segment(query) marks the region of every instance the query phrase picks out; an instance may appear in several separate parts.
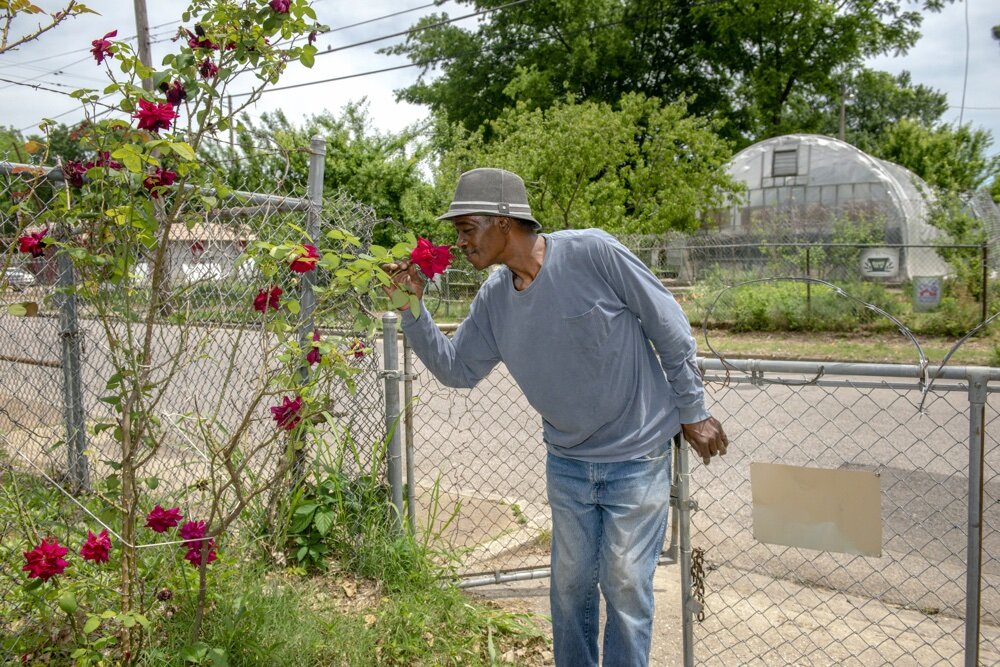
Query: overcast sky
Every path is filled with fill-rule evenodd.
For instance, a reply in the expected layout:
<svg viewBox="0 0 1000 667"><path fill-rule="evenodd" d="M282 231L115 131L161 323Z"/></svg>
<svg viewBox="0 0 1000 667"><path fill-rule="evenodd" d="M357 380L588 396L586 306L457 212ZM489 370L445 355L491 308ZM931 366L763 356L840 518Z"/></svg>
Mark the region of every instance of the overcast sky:
<svg viewBox="0 0 1000 667"><path fill-rule="evenodd" d="M1000 87L997 74L1000 69L1000 43L991 38L990 27L1000 23L1000 0L969 0L948 7L943 13L926 15L921 43L906 56L880 58L870 63L877 68L895 72L909 69L914 80L946 92L951 108L945 119L950 122L962 121L990 129L996 141L991 150L1000 153ZM102 14L78 16L32 43L0 57L0 78L67 92L85 86L101 89L107 83L106 74L89 53L90 41L118 28L120 38L136 34L131 2L124 0L89 0L86 4ZM415 82L419 69L410 68L268 93L252 108L252 115L280 108L294 121L327 110L337 112L348 102L366 97L375 128L394 132L426 116L426 109L396 102L393 91ZM316 0L313 4L321 21L337 31L319 37L320 52L406 30L423 14L433 11L446 11L453 17L472 12L469 6L446 1L440 8L427 7L431 0ZM69 123L82 118L78 103L65 95L0 81L0 123L30 132L43 116ZM408 64L406 58L376 54L376 49L403 40L400 36L383 41L318 56L312 70L294 64L283 77L280 86L317 81ZM154 41L154 64L175 45L169 41L180 24L181 14L187 3L182 0L153 0L148 2L149 22ZM961 109L965 61L966 9L970 40L968 77L964 114ZM399 12L396 16L345 29L338 28ZM39 6L52 10L61 5L57 2L35 0ZM474 18L459 25L472 26Z"/></svg>

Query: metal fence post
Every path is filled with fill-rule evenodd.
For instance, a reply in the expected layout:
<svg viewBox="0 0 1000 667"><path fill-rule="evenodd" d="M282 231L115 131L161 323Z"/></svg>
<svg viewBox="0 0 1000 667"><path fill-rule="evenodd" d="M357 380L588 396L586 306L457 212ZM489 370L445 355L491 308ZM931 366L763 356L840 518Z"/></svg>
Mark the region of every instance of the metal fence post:
<svg viewBox="0 0 1000 667"><path fill-rule="evenodd" d="M403 341L404 421L405 425L406 485L407 518L410 530L415 533L416 528L415 517L415 483L413 399L412 352L407 339L404 334Z"/></svg>
<svg viewBox="0 0 1000 667"><path fill-rule="evenodd" d="M983 522L983 474L985 447L985 405L987 398L988 375L982 371L969 372L968 391L970 408L968 498L968 535L967 558L965 650L965 666L974 667L979 664L981 597L982 526Z"/></svg>
<svg viewBox="0 0 1000 667"><path fill-rule="evenodd" d="M981 291L981 322L985 321L988 316L988 303L989 299L988 290L989 283L988 250L988 244L983 242L981 248L981 262L982 266Z"/></svg>
<svg viewBox="0 0 1000 667"><path fill-rule="evenodd" d="M317 135L311 138L307 193L307 198L310 203L306 216L306 230L309 242L318 243L321 235L324 187L325 156L326 150L325 141L321 136ZM299 321L299 340L301 348L305 350L311 345L316 303L316 297L313 289L316 279L316 271L309 271L301 274L299 285L300 316ZM293 465L293 481L298 484L305 474L306 454L305 442L295 451ZM309 377L309 365L304 362L299 369L300 383L305 384Z"/></svg>
<svg viewBox="0 0 1000 667"><path fill-rule="evenodd" d="M68 457L68 480L75 491L86 491L90 489L89 474L89 464L85 453L86 443L85 415L83 405L81 354L80 334L77 315L78 304L75 289L75 270L71 259L65 251L58 251L57 260L60 313L61 363L63 374L64 419L66 428L66 441ZM65 241L65 231L60 230L60 235Z"/></svg>
<svg viewBox="0 0 1000 667"><path fill-rule="evenodd" d="M385 422L387 438L387 476L390 487L392 503L396 509L394 523L397 531L401 529L403 509L401 445L399 430L400 409L399 398L399 374L397 328L397 313L389 311L383 314L383 337L385 392Z"/></svg>
<svg viewBox="0 0 1000 667"><path fill-rule="evenodd" d="M693 597L691 577L692 557L692 549L690 531L690 519L692 507L690 494L689 446L681 434L679 439L677 489L679 524L679 563L681 578L683 657L685 667L694 667L694 645L693 626L694 618L700 611L700 602Z"/></svg>

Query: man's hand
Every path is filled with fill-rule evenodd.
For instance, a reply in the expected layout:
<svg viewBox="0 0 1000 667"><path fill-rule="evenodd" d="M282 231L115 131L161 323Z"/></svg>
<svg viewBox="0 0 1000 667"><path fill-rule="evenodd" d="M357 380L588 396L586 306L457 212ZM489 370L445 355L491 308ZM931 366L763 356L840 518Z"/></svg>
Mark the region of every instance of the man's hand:
<svg viewBox="0 0 1000 667"><path fill-rule="evenodd" d="M682 424L682 431L685 439L701 456L705 465L709 464L712 456L725 454L729 444L726 436L719 421L712 416L702 421L690 424Z"/></svg>
<svg viewBox="0 0 1000 667"><path fill-rule="evenodd" d="M391 277L393 282L392 286L382 287L391 300L397 289L401 287L407 292L422 298L425 282L416 264L405 260L398 261L382 265L382 269ZM399 310L407 310L410 305L403 305Z"/></svg>

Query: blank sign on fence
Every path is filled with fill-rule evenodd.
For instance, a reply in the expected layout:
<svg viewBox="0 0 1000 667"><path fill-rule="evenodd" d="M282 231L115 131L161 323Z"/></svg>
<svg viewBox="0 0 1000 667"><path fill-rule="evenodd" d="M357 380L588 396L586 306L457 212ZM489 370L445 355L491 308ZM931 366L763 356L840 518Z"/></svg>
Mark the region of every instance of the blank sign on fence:
<svg viewBox="0 0 1000 667"><path fill-rule="evenodd" d="M779 464L751 463L750 467L753 507L753 530L755 539L764 543L877 557L881 555L882 531L880 477L872 471L810 468Z"/></svg>

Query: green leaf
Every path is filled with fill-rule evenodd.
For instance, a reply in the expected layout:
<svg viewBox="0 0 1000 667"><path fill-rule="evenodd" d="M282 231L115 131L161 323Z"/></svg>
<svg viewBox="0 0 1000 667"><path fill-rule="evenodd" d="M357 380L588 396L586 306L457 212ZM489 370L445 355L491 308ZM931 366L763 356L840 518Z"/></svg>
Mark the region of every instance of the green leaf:
<svg viewBox="0 0 1000 667"><path fill-rule="evenodd" d="M89 634L95 631L100 625L101 621L100 617L91 614L88 618L83 627L83 634Z"/></svg>
<svg viewBox="0 0 1000 667"><path fill-rule="evenodd" d="M27 315L27 310L23 303L11 303L7 305L7 310L10 315L17 317L22 317Z"/></svg>
<svg viewBox="0 0 1000 667"><path fill-rule="evenodd" d="M298 314L300 311L300 303L296 300L290 300L285 304L289 311L293 314Z"/></svg>
<svg viewBox="0 0 1000 667"><path fill-rule="evenodd" d="M58 604L61 610L68 614L74 614L78 608L78 603L75 594L71 591L66 591L59 597Z"/></svg>
<svg viewBox="0 0 1000 667"><path fill-rule="evenodd" d="M196 158L193 148L185 142L172 142L170 145L171 150L180 157L186 160L194 161Z"/></svg>
<svg viewBox="0 0 1000 667"><path fill-rule="evenodd" d="M145 479L145 484L150 490L154 490L158 487L159 483L159 479L157 477L153 476Z"/></svg>
<svg viewBox="0 0 1000 667"><path fill-rule="evenodd" d="M307 45L302 48L299 60L305 67L309 68L313 67L317 50L314 45Z"/></svg>
<svg viewBox="0 0 1000 667"><path fill-rule="evenodd" d="M335 516L333 512L326 510L321 511L317 511L313 519L313 523L316 529L319 534L325 536L333 525Z"/></svg>
<svg viewBox="0 0 1000 667"><path fill-rule="evenodd" d="M150 621L144 615L139 613L134 614L135 619L143 628L148 630L150 626Z"/></svg>
<svg viewBox="0 0 1000 667"><path fill-rule="evenodd" d="M398 288L391 294L391 301L394 308L399 309L410 303L410 295L400 288Z"/></svg>
<svg viewBox="0 0 1000 667"><path fill-rule="evenodd" d="M229 664L224 650L220 648L213 648L210 652L209 656L212 662L212 667L228 667Z"/></svg>

